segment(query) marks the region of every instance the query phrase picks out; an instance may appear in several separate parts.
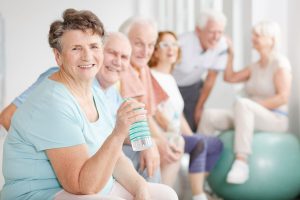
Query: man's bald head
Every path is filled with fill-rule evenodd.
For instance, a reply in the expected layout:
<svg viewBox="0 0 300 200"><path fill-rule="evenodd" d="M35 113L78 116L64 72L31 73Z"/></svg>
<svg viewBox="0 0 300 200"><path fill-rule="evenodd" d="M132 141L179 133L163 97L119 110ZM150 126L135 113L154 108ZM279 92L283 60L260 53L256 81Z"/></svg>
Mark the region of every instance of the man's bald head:
<svg viewBox="0 0 300 200"><path fill-rule="evenodd" d="M153 20L145 18L137 17L135 18L130 18L129 20L125 21L123 25L120 27L120 31L121 31L127 35L131 44L132 48L131 65L135 68L139 68L143 67L147 65L153 53L157 37L157 28L156 24Z"/></svg>
<svg viewBox="0 0 300 200"><path fill-rule="evenodd" d="M108 36L105 41L104 48L104 60L103 65L100 69L99 73L97 74L97 78L100 83L101 87L105 89L116 83L119 79L119 73L124 70L130 65L131 47L130 43L128 39L123 33L117 32L112 32L108 34Z"/></svg>

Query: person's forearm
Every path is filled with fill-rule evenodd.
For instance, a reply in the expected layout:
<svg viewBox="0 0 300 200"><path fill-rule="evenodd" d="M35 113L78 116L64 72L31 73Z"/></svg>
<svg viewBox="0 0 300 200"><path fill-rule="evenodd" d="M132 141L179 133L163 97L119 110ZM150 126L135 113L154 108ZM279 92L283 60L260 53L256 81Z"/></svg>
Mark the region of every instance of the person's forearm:
<svg viewBox="0 0 300 200"><path fill-rule="evenodd" d="M288 97L286 95L282 95L278 94L278 95L265 99L261 100L258 101L258 103L268 109L275 109L281 106L282 105L287 104L288 102Z"/></svg>
<svg viewBox="0 0 300 200"><path fill-rule="evenodd" d="M192 135L193 133L190 127L183 114L181 116L181 131L183 135Z"/></svg>
<svg viewBox="0 0 300 200"><path fill-rule="evenodd" d="M11 121L13 115L17 109L17 107L12 103L8 106L1 112L0 117L0 124L4 126L4 128L8 131L10 127Z"/></svg>
<svg viewBox="0 0 300 200"><path fill-rule="evenodd" d="M216 71L209 71L208 75L204 83L204 85L202 89L200 87L200 95L198 99L197 106L196 104L196 109L203 109L205 103L214 85L216 79L217 73Z"/></svg>
<svg viewBox="0 0 300 200"><path fill-rule="evenodd" d="M82 167L80 171L79 179L80 191L83 191L84 194L89 193L95 193L100 191L105 185L111 176L118 160L119 160L120 156L122 153L122 147L124 139L120 138L117 134L112 133L103 144L99 150L89 159L85 163Z"/></svg>
<svg viewBox="0 0 300 200"><path fill-rule="evenodd" d="M155 138L160 138L162 136L160 127L159 126L155 120L152 116L149 116L148 119L148 123L151 134L152 137Z"/></svg>
<svg viewBox="0 0 300 200"><path fill-rule="evenodd" d="M234 78L233 63L233 59L229 54L228 58L227 65L224 72L224 80L227 82L234 82Z"/></svg>
<svg viewBox="0 0 300 200"><path fill-rule="evenodd" d="M157 110L155 114L155 120L162 130L163 129L165 131L167 131L169 124L170 123L165 116L161 111Z"/></svg>
<svg viewBox="0 0 300 200"><path fill-rule="evenodd" d="M147 184L143 177L140 176L136 171L133 166L131 161L122 153L116 164L115 171L114 169L113 175L116 180L128 191L134 196L136 189L144 185L147 187L146 184Z"/></svg>

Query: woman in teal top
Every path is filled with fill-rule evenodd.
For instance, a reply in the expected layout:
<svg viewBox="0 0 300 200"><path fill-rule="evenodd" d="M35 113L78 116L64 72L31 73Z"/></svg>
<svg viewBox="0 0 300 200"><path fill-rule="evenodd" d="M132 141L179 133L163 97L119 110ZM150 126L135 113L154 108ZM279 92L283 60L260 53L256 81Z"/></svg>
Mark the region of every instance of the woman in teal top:
<svg viewBox="0 0 300 200"><path fill-rule="evenodd" d="M96 95L96 91L92 88L93 80L103 61L102 44L102 38L105 33L101 22L91 11L77 11L73 9L68 9L64 12L63 21L56 21L51 24L49 35L49 43L53 49L56 60L60 70L47 78L38 86L33 91L26 101L19 108L13 117L10 129L4 147L3 171L5 179L5 183L1 195L2 200L16 200L20 199L35 200L44 199L48 200L89 199L102 199L106 194L111 199L159 199L158 195L152 191L160 190L160 194L168 194L163 199L178 199L175 193L165 186L157 184L147 184L143 178L139 176L128 159L122 154L122 143L127 136L130 124L145 118L145 111L138 108L145 106L133 100L124 102L119 108L115 128L112 116L100 95Z"/></svg>

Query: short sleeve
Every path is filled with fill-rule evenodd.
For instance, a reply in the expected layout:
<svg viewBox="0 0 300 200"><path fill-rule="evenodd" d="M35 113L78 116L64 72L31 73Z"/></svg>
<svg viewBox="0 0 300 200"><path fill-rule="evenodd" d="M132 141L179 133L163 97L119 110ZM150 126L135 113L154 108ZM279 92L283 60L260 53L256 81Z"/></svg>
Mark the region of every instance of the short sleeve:
<svg viewBox="0 0 300 200"><path fill-rule="evenodd" d="M44 79L48 77L59 69L58 67L51 67L51 68L46 71L47 72L42 73L36 81L28 88L17 97L14 99L12 103L17 107L18 107L23 104L28 97L32 92Z"/></svg>
<svg viewBox="0 0 300 200"><path fill-rule="evenodd" d="M220 71L224 71L226 67L227 61L228 59L227 50L222 51L224 52L220 52L215 61L210 69L213 70Z"/></svg>
<svg viewBox="0 0 300 200"><path fill-rule="evenodd" d="M275 61L277 61L276 66L277 64L278 69L283 69L289 72L291 72L292 68L291 70L291 66L289 61L286 56L280 55L282 56L278 56L277 60Z"/></svg>
<svg viewBox="0 0 300 200"><path fill-rule="evenodd" d="M216 55L215 60L212 65L210 69L212 70L221 71L225 70L227 64L228 56L228 45L226 41L225 37L223 37L221 38L216 50Z"/></svg>
<svg viewBox="0 0 300 200"><path fill-rule="evenodd" d="M32 105L24 107L26 113L25 117L29 118L30 123L26 127L26 136L28 140L35 146L38 151L55 148L59 148L77 145L85 143L85 140L83 132L83 115L80 110L79 107L75 101L67 91L66 89L60 89L52 88L52 91L48 92L51 93L38 98L32 98L36 100L25 102ZM47 88L42 87L37 90L43 90ZM34 96L39 92L36 90ZM20 120L27 120L21 117ZM30 109L26 112L27 107Z"/></svg>

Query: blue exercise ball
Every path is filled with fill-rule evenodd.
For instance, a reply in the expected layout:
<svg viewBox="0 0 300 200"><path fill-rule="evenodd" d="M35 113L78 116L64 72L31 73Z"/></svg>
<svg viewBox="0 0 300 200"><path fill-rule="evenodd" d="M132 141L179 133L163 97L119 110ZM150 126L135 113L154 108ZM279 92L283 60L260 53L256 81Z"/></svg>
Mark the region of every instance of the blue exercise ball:
<svg viewBox="0 0 300 200"><path fill-rule="evenodd" d="M290 200L295 198L300 192L300 146L298 138L289 133L281 133L255 132L252 145L253 153L249 158L250 176L248 180L245 184L237 185L227 183L226 178L227 174L230 169L234 159L233 147L234 131L226 131L219 136L224 144L224 149L221 155L220 159L208 178L209 185L216 194L226 200Z"/></svg>

